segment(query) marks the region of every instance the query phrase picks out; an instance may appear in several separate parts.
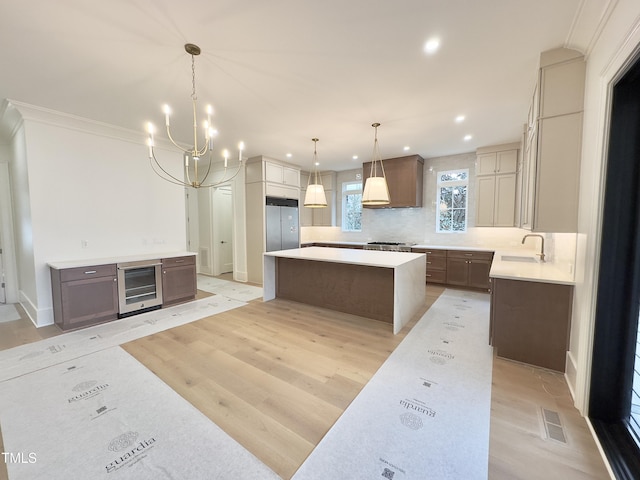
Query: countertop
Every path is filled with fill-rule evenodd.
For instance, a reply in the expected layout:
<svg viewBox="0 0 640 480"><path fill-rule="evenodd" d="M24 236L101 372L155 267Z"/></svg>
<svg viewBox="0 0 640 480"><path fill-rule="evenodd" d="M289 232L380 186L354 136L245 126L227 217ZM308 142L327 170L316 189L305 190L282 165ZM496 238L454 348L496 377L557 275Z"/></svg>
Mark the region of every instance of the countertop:
<svg viewBox="0 0 640 480"><path fill-rule="evenodd" d="M520 251L495 251L490 273L490 278L496 278L558 284L571 285L575 285L574 278L569 266L570 265L558 264L551 262L540 262L537 255ZM526 257L536 260L532 262L513 261L503 260L503 257L510 257Z"/></svg>
<svg viewBox="0 0 640 480"><path fill-rule="evenodd" d="M99 265L104 265L113 264L136 261L155 260L159 260L165 258L172 258L184 256L192 256L197 254L193 252L181 251L179 252L160 252L145 254L122 256L107 257L96 259L88 259L53 262L49 262L48 267L55 269L62 269L84 267Z"/></svg>
<svg viewBox="0 0 640 480"><path fill-rule="evenodd" d="M574 277L569 265L552 262L540 262L533 252L529 250L496 250L485 247L415 244L411 248L447 250L494 252L494 256L489 277L517 280L571 285L575 285ZM327 244L363 246L367 242L325 241L307 242L305 244L316 243ZM502 260L502 256L524 256L537 260L534 262L519 262ZM345 249L350 252L356 252L359 250L351 250ZM327 248L325 247L306 247L310 248ZM349 253L347 257L353 257ZM332 250L341 250L335 249L328 247Z"/></svg>
<svg viewBox="0 0 640 480"><path fill-rule="evenodd" d="M493 252L494 250L490 248L475 247L461 246L456 246L432 245L420 244L411 245L412 248L428 249L443 250L470 251L489 252Z"/></svg>
<svg viewBox="0 0 640 480"><path fill-rule="evenodd" d="M423 254L404 252L374 251L370 250L350 249L326 247L307 247L296 249L284 250L264 253L265 256L279 257L339 263L345 263L379 267L394 268L409 262L421 258L425 259Z"/></svg>

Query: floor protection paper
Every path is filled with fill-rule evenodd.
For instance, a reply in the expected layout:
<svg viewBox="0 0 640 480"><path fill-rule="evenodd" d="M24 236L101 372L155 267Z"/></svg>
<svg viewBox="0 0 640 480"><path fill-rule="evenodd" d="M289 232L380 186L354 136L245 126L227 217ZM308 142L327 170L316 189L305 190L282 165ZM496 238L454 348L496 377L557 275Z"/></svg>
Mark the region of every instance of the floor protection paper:
<svg viewBox="0 0 640 480"><path fill-rule="evenodd" d="M0 383L0 414L5 452L11 455L6 462L10 480L59 479L107 479L111 480L214 479L278 479L278 476L120 347L113 347Z"/></svg>
<svg viewBox="0 0 640 480"><path fill-rule="evenodd" d="M492 349L488 344L489 332L489 298L487 294L461 291L446 290L420 320L347 409L295 474L294 480L347 478L352 479L411 480L444 479L486 480L488 475L488 454L491 399Z"/></svg>
<svg viewBox="0 0 640 480"><path fill-rule="evenodd" d="M198 275L197 279L198 289L218 295L222 295L235 300L244 302L248 302L255 299L262 298L263 294L263 288L242 283L228 281L213 277L202 275Z"/></svg>

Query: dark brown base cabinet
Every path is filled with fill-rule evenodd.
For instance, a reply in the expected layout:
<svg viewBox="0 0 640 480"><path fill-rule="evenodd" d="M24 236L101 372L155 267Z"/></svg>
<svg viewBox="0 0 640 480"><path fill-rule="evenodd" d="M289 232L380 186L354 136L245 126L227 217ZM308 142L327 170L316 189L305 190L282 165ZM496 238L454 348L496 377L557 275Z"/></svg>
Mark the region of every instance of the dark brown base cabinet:
<svg viewBox="0 0 640 480"><path fill-rule="evenodd" d="M54 317L55 324L64 330L84 327L117 319L119 314L117 264L108 264L74 268L50 268L51 276ZM197 291L195 255L189 255L162 259L162 279L163 307L194 299Z"/></svg>
<svg viewBox="0 0 640 480"><path fill-rule="evenodd" d="M197 282L195 260L195 256L185 256L163 259L162 261L163 306L171 305L177 303L190 300L196 297L197 286Z"/></svg>
<svg viewBox="0 0 640 480"><path fill-rule="evenodd" d="M446 284L446 262L447 252L446 250L436 249L412 248L413 253L426 253L426 283Z"/></svg>
<svg viewBox="0 0 640 480"><path fill-rule="evenodd" d="M489 276L493 255L491 252L466 251L455 251L449 250L447 253L447 285L462 286L486 290L490 290L490 283Z"/></svg>
<svg viewBox="0 0 640 480"><path fill-rule="evenodd" d="M494 347L498 356L561 372L565 372L566 356L568 344L573 293L573 286L567 285L493 278L492 282L491 295L490 342Z"/></svg>
<svg viewBox="0 0 640 480"><path fill-rule="evenodd" d="M116 269L116 264L109 264L77 268L61 269L50 269L51 276L53 300L54 318L55 323L63 330L67 330L91 325L116 319L118 314L118 299Z"/></svg>
<svg viewBox="0 0 640 480"><path fill-rule="evenodd" d="M478 289L488 291L490 287L489 275L494 252L488 251L468 251L418 248L412 248L412 253L426 253L426 283L438 284Z"/></svg>

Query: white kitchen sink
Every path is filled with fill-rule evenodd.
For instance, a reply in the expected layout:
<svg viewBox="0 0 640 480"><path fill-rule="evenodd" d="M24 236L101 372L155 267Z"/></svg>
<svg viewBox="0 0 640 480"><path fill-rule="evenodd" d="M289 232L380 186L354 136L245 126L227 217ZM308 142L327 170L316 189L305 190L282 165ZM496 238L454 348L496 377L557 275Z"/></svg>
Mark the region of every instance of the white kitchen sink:
<svg viewBox="0 0 640 480"><path fill-rule="evenodd" d="M537 259L534 257L527 256L507 255L502 255L501 258L502 261L522 262L527 263L537 263Z"/></svg>

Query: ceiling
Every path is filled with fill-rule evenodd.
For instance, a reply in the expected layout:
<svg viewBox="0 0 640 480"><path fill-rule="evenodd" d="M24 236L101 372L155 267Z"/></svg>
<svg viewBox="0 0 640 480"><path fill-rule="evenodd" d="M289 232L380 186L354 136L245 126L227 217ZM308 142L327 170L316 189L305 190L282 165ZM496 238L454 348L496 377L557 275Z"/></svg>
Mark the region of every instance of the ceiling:
<svg viewBox="0 0 640 480"><path fill-rule="evenodd" d="M141 157L146 159L145 123L151 121L163 129L162 103L172 105L174 136L184 142L192 142L191 97L191 57L184 50L185 42L200 45L203 54L194 58L199 110L210 102L215 110L212 122L218 130L216 153L225 148L235 151L240 140L246 142L245 156L264 155L310 168L313 150L312 137L318 137L318 156L321 170L347 170L371 159L374 132L371 123L381 122L378 135L382 158L418 153L426 158L472 151L479 147L519 140L533 87L539 52L564 45L586 51L589 37L584 31L584 13L600 12L603 8L587 9L585 3L606 5L606 0L339 0L214 0L101 0L4 0L0 5L0 97L10 99L140 131ZM439 37L440 49L430 56L422 50L426 40ZM466 117L460 124L453 121L458 114Z"/></svg>

